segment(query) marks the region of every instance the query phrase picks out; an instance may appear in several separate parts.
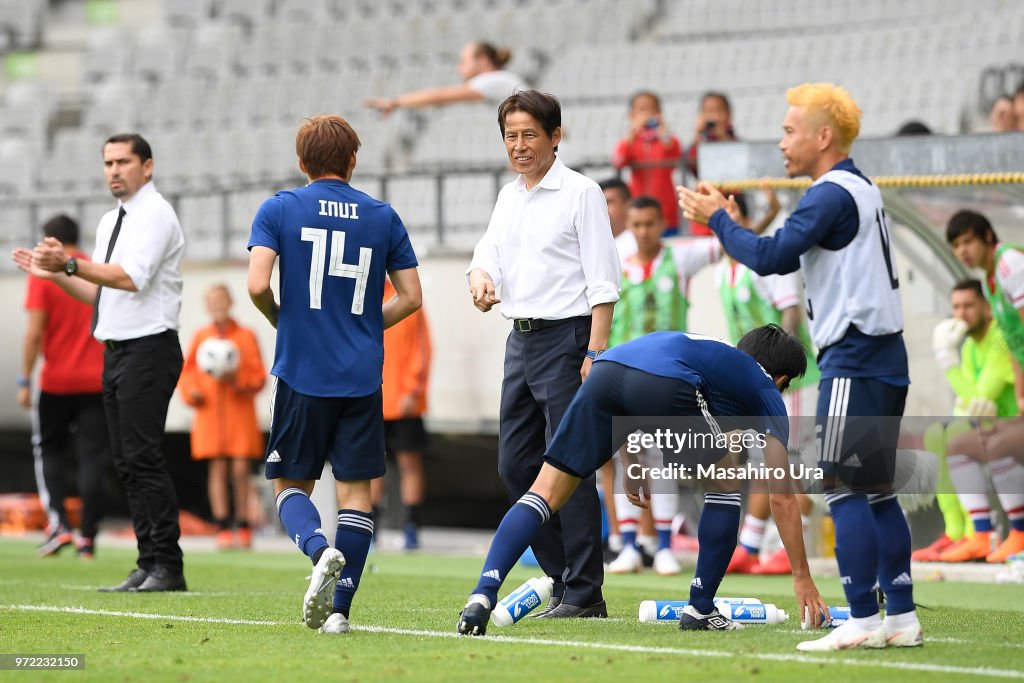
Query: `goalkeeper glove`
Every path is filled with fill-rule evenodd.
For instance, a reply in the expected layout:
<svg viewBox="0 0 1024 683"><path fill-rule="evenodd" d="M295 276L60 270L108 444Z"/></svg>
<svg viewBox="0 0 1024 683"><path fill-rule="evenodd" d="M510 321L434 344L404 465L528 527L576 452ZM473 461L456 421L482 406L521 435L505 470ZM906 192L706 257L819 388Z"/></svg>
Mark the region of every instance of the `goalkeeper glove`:
<svg viewBox="0 0 1024 683"><path fill-rule="evenodd" d="M975 397L969 401L966 407L966 412L968 416L975 417L995 417L997 413L997 406L995 402L989 399L982 397Z"/></svg>
<svg viewBox="0 0 1024 683"><path fill-rule="evenodd" d="M943 371L947 370L960 365L959 348L963 341L968 329L967 325L964 321L954 318L949 318L938 323L933 331L932 348L937 363Z"/></svg>

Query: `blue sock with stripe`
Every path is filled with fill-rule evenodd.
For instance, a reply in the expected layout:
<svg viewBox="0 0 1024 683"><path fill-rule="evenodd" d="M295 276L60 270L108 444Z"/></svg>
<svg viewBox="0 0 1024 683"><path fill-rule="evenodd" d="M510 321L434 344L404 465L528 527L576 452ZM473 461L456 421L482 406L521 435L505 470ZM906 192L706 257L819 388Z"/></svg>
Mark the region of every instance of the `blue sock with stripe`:
<svg viewBox="0 0 1024 683"><path fill-rule="evenodd" d="M877 574L880 585L885 594L887 616L911 612L915 609L913 598L913 585L911 575L911 560L912 542L909 526L894 494L870 495L868 498L878 532L878 536L885 539L885 543L880 544Z"/></svg>
<svg viewBox="0 0 1024 683"><path fill-rule="evenodd" d="M835 554L840 571L843 588L853 617L864 618L879 613L877 595L874 589L879 569L879 540L875 517L865 495L849 494L838 497L826 494L826 499L829 503L835 530Z"/></svg>
<svg viewBox="0 0 1024 683"><path fill-rule="evenodd" d="M705 500L698 526L699 549L695 577L691 583L690 594L690 604L702 614L709 614L714 608L714 597L723 578L736 546L736 541L740 523L741 495L738 491L734 493L705 493Z"/></svg>
<svg viewBox="0 0 1024 683"><path fill-rule="evenodd" d="M479 580L472 593L485 595L489 600L492 608L497 604L497 594L506 576L536 536L541 526L550 519L552 512L546 501L538 494L528 491L508 510L500 524L490 546Z"/></svg>
<svg viewBox="0 0 1024 683"><path fill-rule="evenodd" d="M338 522L335 546L344 556L345 564L336 587L333 603L333 612L340 612L347 620L354 595L358 588L374 533L374 514L351 509L341 509L338 513Z"/></svg>
<svg viewBox="0 0 1024 683"><path fill-rule="evenodd" d="M328 542L321 527L321 522L319 514L309 497L303 490L296 488L289 488L281 492L277 497L276 501L279 517L289 537L295 542L299 549L311 559L315 565L320 553L329 546Z"/></svg>

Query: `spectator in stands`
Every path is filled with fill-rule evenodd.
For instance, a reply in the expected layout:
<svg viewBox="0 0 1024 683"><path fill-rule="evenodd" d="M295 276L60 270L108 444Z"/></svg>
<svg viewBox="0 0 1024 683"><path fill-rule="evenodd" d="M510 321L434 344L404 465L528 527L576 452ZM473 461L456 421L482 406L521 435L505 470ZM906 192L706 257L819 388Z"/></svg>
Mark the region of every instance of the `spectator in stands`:
<svg viewBox="0 0 1024 683"><path fill-rule="evenodd" d="M618 142L613 155L613 165L620 169L629 167L630 171L630 189L633 196L651 196L659 201L666 226L666 237L678 233L678 201L674 189L673 172L678 165L682 155L680 142L670 131L663 117L660 99L654 92L642 91L631 96L628 118L629 126L626 137Z"/></svg>
<svg viewBox="0 0 1024 683"><path fill-rule="evenodd" d="M162 592L187 590L182 568L178 500L162 450L167 409L183 364L178 334L182 281L180 262L184 249L184 235L173 208L151 183L154 165L151 147L139 134L112 135L103 146L104 177L119 206L100 218L94 257L104 254L102 262L82 261L65 253L58 241L48 237L33 250L17 249L13 255L19 267L46 274L72 295L93 306L93 335L105 344L103 392L113 459L131 508L138 550L137 566L120 585L100 591Z"/></svg>
<svg viewBox="0 0 1024 683"><path fill-rule="evenodd" d="M401 499L404 510L403 532L405 550L413 550L419 547L419 527L421 523L421 507L425 498L425 480L423 457L427 441L423 418L427 408L427 396L431 357L431 345L427 319L421 308L402 321L384 331L383 410L386 451L394 455L398 465L401 481ZM371 496L375 519L384 491L384 477L372 480ZM390 280L385 279L384 302L397 295Z"/></svg>
<svg viewBox="0 0 1024 683"><path fill-rule="evenodd" d="M484 313L500 302L495 293L501 287L504 316L513 320L513 330L507 340L499 419L499 473L510 501L518 501L529 489L541 467L544 451L595 358L607 348L614 303L618 299L619 265L604 200L597 183L566 167L556 154L562 133L560 104L555 97L531 89L511 95L499 106L498 121L510 164L519 176L500 190L487 231L478 244L467 272L473 304ZM603 580L600 511L593 472L571 496L557 522L544 526L533 548L543 570L556 581L545 618L607 617L607 610L601 591Z"/></svg>
<svg viewBox="0 0 1024 683"><path fill-rule="evenodd" d="M1014 94L1013 101L1013 114L1017 132L1018 131L1024 131L1024 82L1017 89Z"/></svg>
<svg viewBox="0 0 1024 683"><path fill-rule="evenodd" d="M600 182L599 185L605 196L611 228L620 260L623 261L636 251L636 242L631 231L627 230L626 219L629 205L632 195L628 185L618 177L613 177Z"/></svg>
<svg viewBox="0 0 1024 683"><path fill-rule="evenodd" d="M998 96L994 101L990 113L989 121L993 132L1011 132L1017 130L1017 117L1014 110L1014 98L1006 94Z"/></svg>
<svg viewBox="0 0 1024 683"><path fill-rule="evenodd" d="M22 355L22 373L18 380L18 403L25 408L32 408L31 378L36 361L42 355L43 362L35 411L33 439L37 481L41 502L48 512L47 538L37 551L40 556L54 555L74 540L64 502L67 495L66 479L74 468L71 447L76 446L78 492L82 500L81 530L77 543L79 558L93 558L94 542L103 509L102 479L108 465L109 437L104 415L102 390L103 348L90 334L91 307L71 296L50 280L28 274L25 304L28 320ZM68 255L84 261L89 259L78 247L79 225L66 215L59 215L44 223L43 236L59 241Z"/></svg>
<svg viewBox="0 0 1024 683"><path fill-rule="evenodd" d="M423 89L389 98L372 97L364 101L365 106L377 109L385 116L400 108L416 108L447 105L462 102L488 101L498 103L516 91L527 87L521 77L503 68L511 58L511 52L506 48L498 48L487 42L477 41L465 45L460 52L458 71L463 84Z"/></svg>
<svg viewBox="0 0 1024 683"><path fill-rule="evenodd" d="M723 92L709 91L702 96L695 125L694 137L686 151L686 163L693 176L699 178L699 174L697 162L699 145L706 142L727 141L737 140L731 118L731 102ZM689 227L691 236L706 236L712 234L708 227L692 221Z"/></svg>
<svg viewBox="0 0 1024 683"><path fill-rule="evenodd" d="M955 562L985 560L1001 563L1011 554L1020 550L1024 536L1024 468L1010 456L990 463L993 487L1016 529L1020 528L1019 539L1009 538L1007 548L993 551L993 529L983 465L978 459L980 442L978 435L958 436L967 426L961 421L947 429L947 468L943 467L943 478L950 482L957 495L939 500L946 524L946 531L937 541L915 553L914 559ZM933 349L936 361L957 397L953 415L977 417L1011 417L1019 414L1014 391L1014 375L1011 357L999 327L994 321L980 281L971 279L957 283L951 294L953 317L938 323L933 334ZM962 509L966 510L973 524L974 534L965 534L960 522ZM956 528L950 529L950 518Z"/></svg>
<svg viewBox="0 0 1024 683"><path fill-rule="evenodd" d="M232 299L226 284L216 284L206 290L205 300L211 323L196 332L188 349L178 386L179 394L184 402L196 410L191 432L191 453L194 460L208 460L208 491L212 515L218 528L216 543L219 548L226 549L236 545L243 548L251 548L252 537L248 516L252 463L263 459L264 444L255 409L255 396L265 385L267 372L262 360L256 336L251 329L240 326L230 315ZM209 353L211 345L203 346L209 340L223 340L233 345L236 360L224 365L197 362L198 354ZM233 501L235 534L233 537L231 507Z"/></svg>

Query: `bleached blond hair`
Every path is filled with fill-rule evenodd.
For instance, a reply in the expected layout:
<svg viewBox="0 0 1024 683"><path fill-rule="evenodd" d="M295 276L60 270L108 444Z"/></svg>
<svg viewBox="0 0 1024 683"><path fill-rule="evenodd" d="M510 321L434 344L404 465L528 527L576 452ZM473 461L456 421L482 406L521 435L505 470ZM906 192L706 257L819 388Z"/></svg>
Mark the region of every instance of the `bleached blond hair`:
<svg viewBox="0 0 1024 683"><path fill-rule="evenodd" d="M809 112L820 117L819 123L830 126L833 130L837 149L844 153L848 153L853 142L859 134L862 111L846 89L831 83L805 83L787 90L786 98L789 105L803 107Z"/></svg>

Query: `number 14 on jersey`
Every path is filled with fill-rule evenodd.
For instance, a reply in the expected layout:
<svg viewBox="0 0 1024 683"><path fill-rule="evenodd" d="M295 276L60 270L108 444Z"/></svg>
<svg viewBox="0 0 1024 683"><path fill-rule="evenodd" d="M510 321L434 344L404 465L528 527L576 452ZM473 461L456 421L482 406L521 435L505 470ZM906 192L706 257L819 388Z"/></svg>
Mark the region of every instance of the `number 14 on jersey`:
<svg viewBox="0 0 1024 683"><path fill-rule="evenodd" d="M338 230L330 232L330 258L326 268L326 274L330 276L351 278L355 280L355 286L351 310L352 315L362 315L363 311L366 286L372 259L372 249L368 247L360 247L358 265L346 264L343 260L344 256L346 233ZM328 242L328 230L322 228L302 227L301 232L301 241L312 243L309 282L309 300L311 309L321 309L325 266L325 253Z"/></svg>

